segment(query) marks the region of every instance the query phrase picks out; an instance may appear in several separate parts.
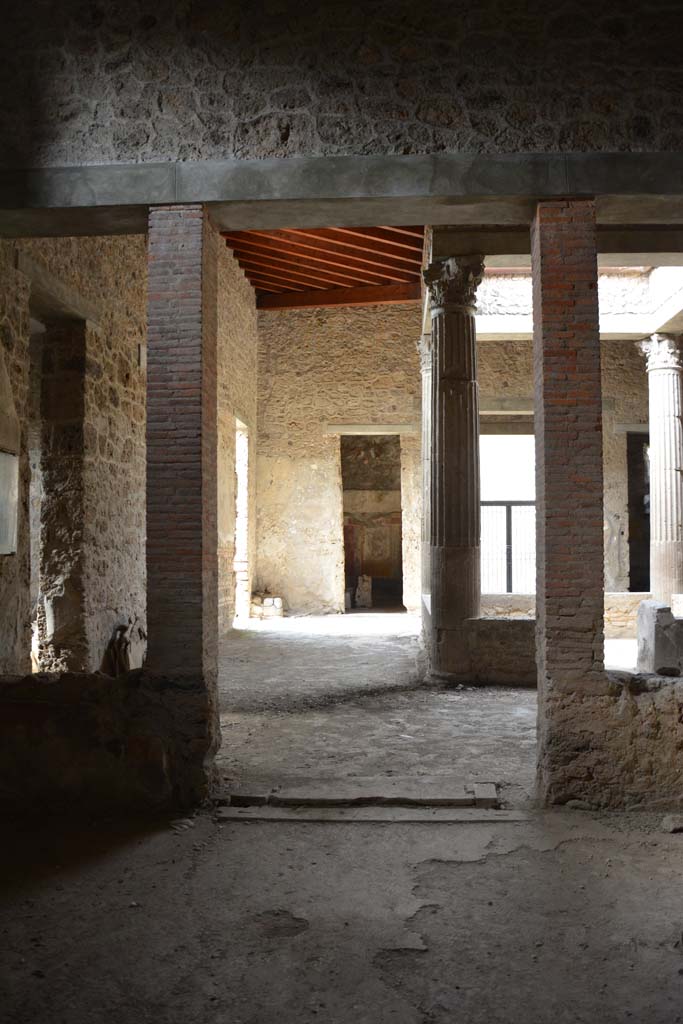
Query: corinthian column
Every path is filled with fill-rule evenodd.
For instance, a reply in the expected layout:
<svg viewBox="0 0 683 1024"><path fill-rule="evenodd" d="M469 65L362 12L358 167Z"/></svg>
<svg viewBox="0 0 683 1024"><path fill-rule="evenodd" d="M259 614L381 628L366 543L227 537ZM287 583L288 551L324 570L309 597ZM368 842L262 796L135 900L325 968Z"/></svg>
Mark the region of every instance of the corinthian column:
<svg viewBox="0 0 683 1024"><path fill-rule="evenodd" d="M431 593L430 558L430 519L431 497L430 491L432 432L432 337L430 333L421 335L417 345L420 361L422 384L421 429L422 506L421 551L421 591L423 598ZM425 603L423 599L422 603L423 625L427 628L428 622L424 619L425 611Z"/></svg>
<svg viewBox="0 0 683 1024"><path fill-rule="evenodd" d="M646 355L649 388L650 528L650 589L656 599L670 606L672 594L683 593L683 428L681 420L683 405L683 355L679 338L663 334L655 334L648 340L641 343L641 351Z"/></svg>
<svg viewBox="0 0 683 1024"><path fill-rule="evenodd" d="M479 410L476 368L475 295L483 274L483 256L473 255L434 262L423 274L430 291L432 334L432 417L430 531L432 642L432 669L436 674L454 675L467 670L463 644L463 623L478 616L480 609L480 498L479 475Z"/></svg>

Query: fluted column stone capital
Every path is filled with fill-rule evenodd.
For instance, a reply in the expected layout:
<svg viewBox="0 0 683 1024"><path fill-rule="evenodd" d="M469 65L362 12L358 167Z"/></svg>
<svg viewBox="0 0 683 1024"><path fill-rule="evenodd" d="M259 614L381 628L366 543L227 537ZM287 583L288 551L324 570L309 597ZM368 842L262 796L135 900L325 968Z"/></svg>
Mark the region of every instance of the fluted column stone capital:
<svg viewBox="0 0 683 1024"><path fill-rule="evenodd" d="M646 366L648 373L659 370L683 370L683 347L681 343L681 336L661 333L656 333L639 343L639 349L646 358Z"/></svg>
<svg viewBox="0 0 683 1024"><path fill-rule="evenodd" d="M476 292L484 274L484 256L477 254L450 257L432 262L423 272L423 278L429 290L430 304L432 315L443 309L461 309L468 312L474 312Z"/></svg>

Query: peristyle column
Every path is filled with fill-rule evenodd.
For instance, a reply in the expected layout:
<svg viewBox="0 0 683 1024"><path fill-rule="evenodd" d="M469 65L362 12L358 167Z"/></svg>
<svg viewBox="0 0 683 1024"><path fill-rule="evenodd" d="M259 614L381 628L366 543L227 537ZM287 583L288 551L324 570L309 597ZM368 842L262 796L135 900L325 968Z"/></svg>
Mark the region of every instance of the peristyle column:
<svg viewBox="0 0 683 1024"><path fill-rule="evenodd" d="M425 599L431 592L430 546L431 506L430 481L431 475L432 417L432 332L421 335L417 345L420 361L422 388L421 417L421 447L422 493L421 556L421 585L423 624L427 629L428 622L425 618L425 612L429 613L429 605L425 606Z"/></svg>
<svg viewBox="0 0 683 1024"><path fill-rule="evenodd" d="M469 255L434 261L423 274L430 291L432 335L432 400L430 498L430 523L432 670L436 675L455 676L468 669L463 644L465 622L480 613L480 497L479 474L479 411L476 358L475 297L484 269L483 256Z"/></svg>
<svg viewBox="0 0 683 1024"><path fill-rule="evenodd" d="M649 390L650 531L650 587L654 598L670 606L673 594L683 593L683 424L681 419L683 408L683 354L680 338L665 334L655 334L641 344L641 351L646 355Z"/></svg>

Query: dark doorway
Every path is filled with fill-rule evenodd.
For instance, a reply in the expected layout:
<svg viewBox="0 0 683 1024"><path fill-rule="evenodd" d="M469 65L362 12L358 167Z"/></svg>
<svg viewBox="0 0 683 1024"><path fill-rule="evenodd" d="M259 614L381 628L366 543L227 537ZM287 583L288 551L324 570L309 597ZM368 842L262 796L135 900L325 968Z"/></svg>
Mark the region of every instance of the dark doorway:
<svg viewBox="0 0 683 1024"><path fill-rule="evenodd" d="M650 592L650 493L649 470L649 435L645 433L628 432L627 439L628 518L629 522L629 590L633 592Z"/></svg>
<svg viewBox="0 0 683 1024"><path fill-rule="evenodd" d="M402 609L403 578L402 573L401 486L400 439L396 435L341 436L341 455L344 526L345 576L345 605L348 611L354 608Z"/></svg>

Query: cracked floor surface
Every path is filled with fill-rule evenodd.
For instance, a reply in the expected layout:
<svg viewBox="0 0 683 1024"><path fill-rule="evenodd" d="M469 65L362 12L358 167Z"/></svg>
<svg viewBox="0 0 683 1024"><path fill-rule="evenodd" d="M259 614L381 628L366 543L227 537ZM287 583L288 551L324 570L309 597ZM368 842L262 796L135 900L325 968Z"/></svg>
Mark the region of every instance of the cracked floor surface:
<svg viewBox="0 0 683 1024"><path fill-rule="evenodd" d="M268 786L302 780L401 775L444 775L470 782L497 782L507 803L519 806L529 801L533 790L535 767L536 692L514 688L465 688L449 691L426 688L419 683L425 673L418 640L419 621L406 615L369 614L279 620L229 634L222 648L220 683L223 743L217 762L224 782Z"/></svg>
<svg viewBox="0 0 683 1024"><path fill-rule="evenodd" d="M141 829L93 823L79 827L50 822L7 823L0 857L3 880L1 998L4 1020L12 1024L92 1024L128 1020L158 1024L284 1024L323 1021L327 1024L478 1024L554 1024L558 1022L671 1024L683 1020L683 889L680 883L683 836L660 833L656 817L603 815L567 810L535 815L518 824L385 825L217 824L207 811L176 826L162 820Z"/></svg>

